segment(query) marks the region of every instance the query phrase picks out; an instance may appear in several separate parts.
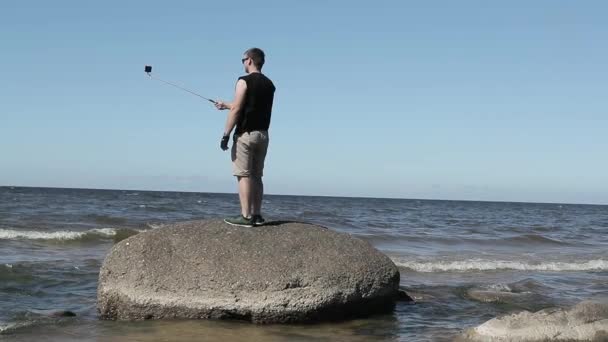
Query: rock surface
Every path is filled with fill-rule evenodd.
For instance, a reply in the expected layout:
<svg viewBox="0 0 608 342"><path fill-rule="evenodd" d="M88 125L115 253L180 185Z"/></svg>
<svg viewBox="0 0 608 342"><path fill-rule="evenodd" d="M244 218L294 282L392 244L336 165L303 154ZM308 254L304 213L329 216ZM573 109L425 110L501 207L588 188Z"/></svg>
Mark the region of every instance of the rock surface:
<svg viewBox="0 0 608 342"><path fill-rule="evenodd" d="M217 220L178 223L132 236L114 245L101 267L98 291L98 311L102 319L132 320L174 318L213 319L236 319L262 323L304 322L341 319L389 310L398 296L399 272L393 262L366 242L348 235L310 224L290 222L275 222L262 227L244 228L231 226Z"/></svg>
<svg viewBox="0 0 608 342"><path fill-rule="evenodd" d="M527 311L492 319L475 328L468 330L458 341L514 342L527 341L608 341L608 301L603 300L599 301L584 301L569 309L547 309L532 313Z"/></svg>

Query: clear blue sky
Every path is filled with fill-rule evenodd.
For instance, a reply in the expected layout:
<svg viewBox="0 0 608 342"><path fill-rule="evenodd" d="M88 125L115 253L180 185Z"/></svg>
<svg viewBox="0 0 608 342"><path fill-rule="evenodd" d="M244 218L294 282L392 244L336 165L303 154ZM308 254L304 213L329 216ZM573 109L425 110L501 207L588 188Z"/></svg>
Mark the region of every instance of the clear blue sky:
<svg viewBox="0 0 608 342"><path fill-rule="evenodd" d="M226 113L217 111L208 103L145 77L143 66L151 63L157 76L180 83L212 98L231 99L237 77L242 74L241 55L248 47L262 47L268 55L264 71L277 86L265 180L267 193L288 194L583 203L608 203L608 3L601 1L294 1L1 1L0 5L0 185L235 192L228 153L218 149Z"/></svg>

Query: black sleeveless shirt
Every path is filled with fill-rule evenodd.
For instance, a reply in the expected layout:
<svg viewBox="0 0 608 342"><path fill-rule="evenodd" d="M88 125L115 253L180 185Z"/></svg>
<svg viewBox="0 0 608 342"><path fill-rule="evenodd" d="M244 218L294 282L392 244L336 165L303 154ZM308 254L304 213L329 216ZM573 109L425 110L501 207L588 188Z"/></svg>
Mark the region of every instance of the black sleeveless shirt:
<svg viewBox="0 0 608 342"><path fill-rule="evenodd" d="M275 87L271 80L261 73L251 73L245 76L239 77L239 80L243 80L247 83L247 88L243 105L238 118L235 133L240 134L245 132L258 131L262 131L269 130Z"/></svg>

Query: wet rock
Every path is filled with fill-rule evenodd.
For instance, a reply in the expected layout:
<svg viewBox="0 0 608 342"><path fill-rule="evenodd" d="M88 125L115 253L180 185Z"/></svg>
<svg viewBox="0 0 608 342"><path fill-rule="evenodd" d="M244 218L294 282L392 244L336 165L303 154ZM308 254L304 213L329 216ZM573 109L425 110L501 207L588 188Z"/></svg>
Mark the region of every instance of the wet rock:
<svg viewBox="0 0 608 342"><path fill-rule="evenodd" d="M541 294L543 287L542 285L530 280L526 280L508 284L504 284L486 285L474 287L467 289L464 295L465 298L486 303L498 303L518 307L525 310L534 311L554 305L552 299Z"/></svg>
<svg viewBox="0 0 608 342"><path fill-rule="evenodd" d="M533 313L526 311L492 319L475 328L468 330L457 341L515 342L528 341L608 341L608 300L599 300L597 301L584 301L569 309L546 309Z"/></svg>
<svg viewBox="0 0 608 342"><path fill-rule="evenodd" d="M414 302L414 300L407 292L403 290L399 290L398 293L397 299L400 301L407 302Z"/></svg>
<svg viewBox="0 0 608 342"><path fill-rule="evenodd" d="M51 312L50 316L55 317L73 317L77 316L76 313L73 312L68 310L62 310L58 311L55 311Z"/></svg>

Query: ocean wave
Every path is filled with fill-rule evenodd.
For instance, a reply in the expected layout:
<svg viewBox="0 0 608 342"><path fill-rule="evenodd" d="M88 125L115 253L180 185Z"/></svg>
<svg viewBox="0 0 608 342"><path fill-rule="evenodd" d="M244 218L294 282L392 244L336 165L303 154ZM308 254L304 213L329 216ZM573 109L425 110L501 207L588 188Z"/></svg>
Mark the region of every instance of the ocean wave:
<svg viewBox="0 0 608 342"><path fill-rule="evenodd" d="M0 334L2 334L10 331L13 330L19 326L18 323L1 323L0 321Z"/></svg>
<svg viewBox="0 0 608 342"><path fill-rule="evenodd" d="M555 272L574 271L608 270L608 260L599 259L577 262L546 262L536 263L513 261L498 261L474 259L459 261L438 261L430 262L410 261L397 259L393 260L397 266L419 272L456 272L479 271L511 270L528 271L551 271Z"/></svg>
<svg viewBox="0 0 608 342"><path fill-rule="evenodd" d="M0 229L0 240L45 240L66 241L70 241L98 239L107 239L134 235L144 230L120 228L97 228L84 231L55 231L51 232L45 231L30 231L7 229Z"/></svg>
<svg viewBox="0 0 608 342"><path fill-rule="evenodd" d="M33 325L34 322L24 321L22 322L0 322L0 336L3 335L9 334L9 335L13 333L17 330L28 327Z"/></svg>
<svg viewBox="0 0 608 342"><path fill-rule="evenodd" d="M558 239L535 234L529 234L499 238L474 238L463 236L430 235L418 234L404 234L397 232L386 232L378 230L368 232L355 232L354 234L360 236L373 244L378 243L390 242L394 244L399 243L409 244L418 242L431 243L446 245L462 245L481 244L489 246L542 246L569 246L574 245L572 242L558 240ZM578 240L575 245L581 245L582 243Z"/></svg>
<svg viewBox="0 0 608 342"><path fill-rule="evenodd" d="M142 225L145 227L151 229L157 229L162 228L168 225L164 224L165 223L154 223L148 222Z"/></svg>
<svg viewBox="0 0 608 342"><path fill-rule="evenodd" d="M60 259L41 261L19 261L11 263L0 264L0 294L14 293L25 294L29 296L36 296L45 295L48 286L54 287L59 283L76 279L80 280L93 278L97 279L102 260L92 259L82 259L74 260L68 256L67 259Z"/></svg>
<svg viewBox="0 0 608 342"><path fill-rule="evenodd" d="M0 336L5 335L9 335L15 333L16 331L38 325L38 326L45 325L55 325L72 319L75 315L72 311L66 310L39 310L31 309L33 310L22 311L13 313L9 316L13 316L7 321L0 321Z"/></svg>
<svg viewBox="0 0 608 342"><path fill-rule="evenodd" d="M106 225L122 225L126 223L127 219L125 218L106 215L92 214L88 214L90 215L86 215L87 222L89 220L95 221L94 222L96 223Z"/></svg>
<svg viewBox="0 0 608 342"><path fill-rule="evenodd" d="M524 234L524 235L512 237L503 240L506 241L517 243L545 244L566 245L570 245L570 243L563 241L536 234Z"/></svg>

